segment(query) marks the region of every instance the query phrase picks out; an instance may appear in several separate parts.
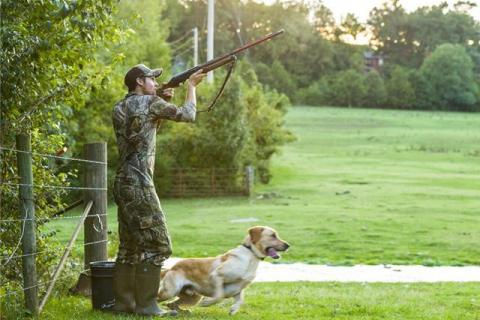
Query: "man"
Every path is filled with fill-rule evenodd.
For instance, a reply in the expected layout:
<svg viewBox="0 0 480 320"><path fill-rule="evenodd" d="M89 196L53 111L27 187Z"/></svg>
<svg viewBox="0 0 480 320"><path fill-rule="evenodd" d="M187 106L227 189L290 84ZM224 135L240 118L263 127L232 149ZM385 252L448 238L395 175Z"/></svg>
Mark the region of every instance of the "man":
<svg viewBox="0 0 480 320"><path fill-rule="evenodd" d="M157 84L155 80L162 73L162 69L150 69L141 63L133 67L126 73L124 81L129 91L123 100L116 104L113 111L113 120L120 160L114 185L114 197L118 207L119 243L114 280L115 303L113 310L119 312L130 312L145 315L163 315L167 313L158 307L156 299L160 281L160 271L162 264L172 253L171 242L167 228L164 214L154 188L153 177L157 124L163 119L188 122L194 122L196 113L196 87L205 75L200 70L189 78L185 104L180 108L166 101L173 97L173 89L164 90L161 94L162 98L156 95Z"/></svg>

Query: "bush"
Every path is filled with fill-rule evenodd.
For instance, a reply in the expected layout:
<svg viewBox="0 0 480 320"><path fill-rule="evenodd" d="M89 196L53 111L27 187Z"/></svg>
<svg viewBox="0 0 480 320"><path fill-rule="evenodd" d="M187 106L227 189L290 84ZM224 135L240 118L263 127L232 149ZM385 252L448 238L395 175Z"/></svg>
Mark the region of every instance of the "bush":
<svg viewBox="0 0 480 320"><path fill-rule="evenodd" d="M383 107L387 99L387 92L382 78L377 71L373 70L368 72L364 79L367 90L365 96L365 105L369 107L376 108Z"/></svg>
<svg viewBox="0 0 480 320"><path fill-rule="evenodd" d="M355 106L361 106L363 103L367 92L367 88L365 84L364 77L359 71L352 69L348 70L342 71L333 76L329 84L329 96L332 102L331 105L342 106L346 106L350 107Z"/></svg>
<svg viewBox="0 0 480 320"><path fill-rule="evenodd" d="M327 82L325 78L324 78L312 83L309 87L300 89L295 96L295 102L298 103L310 105L315 106L325 104L329 104L329 87Z"/></svg>
<svg viewBox="0 0 480 320"><path fill-rule="evenodd" d="M387 82L386 86L388 97L387 106L394 108L405 109L411 108L413 106L415 99L415 91L409 80L410 75L408 70L399 66L395 66Z"/></svg>
<svg viewBox="0 0 480 320"><path fill-rule="evenodd" d="M257 79L255 72L246 64L239 64L226 88L224 93L211 113L199 113L195 124L164 122L162 130L157 139L157 152L155 182L160 191L164 186L173 185L169 179L175 179L168 173L174 168L230 168L242 173L246 165L252 165L256 167L260 181L266 183L270 179L269 162L273 154L279 151L279 147L292 139L291 134L283 128L283 116L289 103L285 95L279 94L275 91L264 89ZM198 109L204 108L216 94L218 82L215 86L200 85L198 95ZM231 184L238 183L232 173Z"/></svg>
<svg viewBox="0 0 480 320"><path fill-rule="evenodd" d="M421 74L431 87L432 99L435 109L446 110L453 110L471 111L475 109L475 105L478 100L478 88L474 78L474 65L471 58L462 45L444 44L437 47L433 53L425 59L420 69Z"/></svg>

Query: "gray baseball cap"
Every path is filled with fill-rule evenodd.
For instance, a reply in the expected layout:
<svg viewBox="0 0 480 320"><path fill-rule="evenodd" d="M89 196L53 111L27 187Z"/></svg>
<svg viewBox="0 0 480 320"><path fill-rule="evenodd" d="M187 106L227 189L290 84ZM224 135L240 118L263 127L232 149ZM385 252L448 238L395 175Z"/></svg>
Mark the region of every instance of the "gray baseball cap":
<svg viewBox="0 0 480 320"><path fill-rule="evenodd" d="M128 86L135 83L137 78L142 77L155 77L155 78L161 75L163 71L163 69L162 68L152 69L149 68L143 64L138 64L131 68L126 74L124 80L125 85Z"/></svg>

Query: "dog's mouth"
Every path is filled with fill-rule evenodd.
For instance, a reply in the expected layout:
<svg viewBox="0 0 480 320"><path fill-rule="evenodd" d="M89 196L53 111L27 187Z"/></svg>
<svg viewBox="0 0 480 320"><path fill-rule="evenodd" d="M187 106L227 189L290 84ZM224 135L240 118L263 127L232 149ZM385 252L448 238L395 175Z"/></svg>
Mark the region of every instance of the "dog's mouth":
<svg viewBox="0 0 480 320"><path fill-rule="evenodd" d="M266 251L267 255L273 258L274 259L279 259L280 257L280 256L275 248L271 247L268 247Z"/></svg>

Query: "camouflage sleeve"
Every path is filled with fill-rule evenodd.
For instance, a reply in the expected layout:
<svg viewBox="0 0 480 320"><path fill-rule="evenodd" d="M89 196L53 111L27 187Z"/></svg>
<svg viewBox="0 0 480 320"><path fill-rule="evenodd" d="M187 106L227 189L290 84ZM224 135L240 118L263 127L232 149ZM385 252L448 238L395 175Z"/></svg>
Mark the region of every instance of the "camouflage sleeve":
<svg viewBox="0 0 480 320"><path fill-rule="evenodd" d="M194 122L196 114L196 108L194 104L187 101L182 107L178 107L173 104L168 102L157 96L152 99L149 109L149 114L156 120L161 119L165 119L177 121L188 122Z"/></svg>

